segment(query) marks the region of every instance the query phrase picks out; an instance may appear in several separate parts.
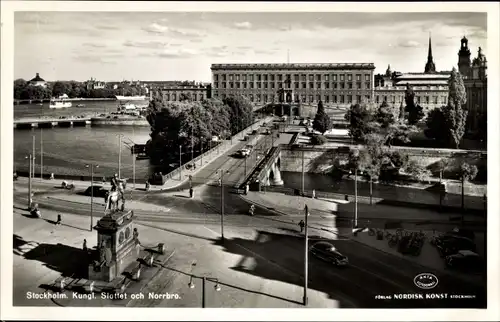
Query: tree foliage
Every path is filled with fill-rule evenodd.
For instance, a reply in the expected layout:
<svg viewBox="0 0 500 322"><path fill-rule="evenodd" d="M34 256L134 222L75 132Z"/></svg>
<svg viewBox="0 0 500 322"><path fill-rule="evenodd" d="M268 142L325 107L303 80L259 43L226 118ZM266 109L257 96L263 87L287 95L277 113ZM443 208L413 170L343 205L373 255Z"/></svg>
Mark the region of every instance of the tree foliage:
<svg viewBox="0 0 500 322"><path fill-rule="evenodd" d="M414 180L419 181L429 181L429 179L432 175L431 171L416 161L414 160L409 160L407 164L405 165L404 170L407 174L411 176Z"/></svg>
<svg viewBox="0 0 500 322"><path fill-rule="evenodd" d="M448 131L448 127L447 120L443 111L444 107L442 108L435 108L429 112L426 120L426 124L427 128L423 131L427 138L435 139L438 143L444 143L448 144L450 140L450 132Z"/></svg>
<svg viewBox="0 0 500 322"><path fill-rule="evenodd" d="M313 121L313 129L323 134L332 128L333 125L331 120L329 116L327 115L323 105L322 101L319 101L318 106L317 112Z"/></svg>
<svg viewBox="0 0 500 322"><path fill-rule="evenodd" d="M231 96L224 99L223 102L229 109L229 113L231 121L231 133L235 134L239 132L251 124L254 120L253 107L250 101L245 97L241 95L236 96Z"/></svg>
<svg viewBox="0 0 500 322"><path fill-rule="evenodd" d="M460 168L460 176L464 178L465 180L470 181L474 180L476 177L478 173L478 169L476 165L471 165L467 163L463 162Z"/></svg>
<svg viewBox="0 0 500 322"><path fill-rule="evenodd" d="M322 135L318 135L316 134L311 137L311 143L314 145L322 145L326 143L327 141L326 137Z"/></svg>
<svg viewBox="0 0 500 322"><path fill-rule="evenodd" d="M466 124L468 111L463 106L466 102L466 95L465 88L462 77L458 71L454 68L453 68L449 82L449 88L448 105L442 110L448 123L448 128L452 142L455 146L458 149L463 136L465 132L465 128Z"/></svg>
<svg viewBox="0 0 500 322"><path fill-rule="evenodd" d="M348 128L349 130L349 134L354 140L359 141L363 139L367 134L371 133L372 129L370 126L370 122L373 120L373 116L370 112L366 107L359 104L355 104L350 107L345 116L345 120L349 122Z"/></svg>
<svg viewBox="0 0 500 322"><path fill-rule="evenodd" d="M393 112L389 106L386 101L384 101L379 108L375 116L375 120L380 124L381 128L385 129L395 122L395 117Z"/></svg>

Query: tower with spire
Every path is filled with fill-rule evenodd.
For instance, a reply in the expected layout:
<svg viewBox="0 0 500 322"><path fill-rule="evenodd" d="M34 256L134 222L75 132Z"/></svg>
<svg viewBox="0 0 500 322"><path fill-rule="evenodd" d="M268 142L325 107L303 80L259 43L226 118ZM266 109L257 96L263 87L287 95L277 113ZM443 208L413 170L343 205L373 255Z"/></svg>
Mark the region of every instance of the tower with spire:
<svg viewBox="0 0 500 322"><path fill-rule="evenodd" d="M468 39L464 36L461 40L461 46L459 51L458 54L459 57L458 62L459 71L462 76L468 77L470 73L471 65L471 58L470 60L471 53L468 47Z"/></svg>
<svg viewBox="0 0 500 322"><path fill-rule="evenodd" d="M429 38L428 53L427 62L425 66L425 70L424 73L435 73L436 71L435 65L433 61L432 51L431 40L431 36L429 33Z"/></svg>

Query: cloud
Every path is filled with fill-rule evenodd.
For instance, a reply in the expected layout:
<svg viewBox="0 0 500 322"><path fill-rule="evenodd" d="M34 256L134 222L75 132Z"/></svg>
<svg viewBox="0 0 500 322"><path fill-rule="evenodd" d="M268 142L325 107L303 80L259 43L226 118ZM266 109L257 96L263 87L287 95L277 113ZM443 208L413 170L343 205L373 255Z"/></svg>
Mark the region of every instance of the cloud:
<svg viewBox="0 0 500 322"><path fill-rule="evenodd" d="M268 55L275 54L276 52L276 50L255 50L255 52L254 50L255 54L263 54Z"/></svg>
<svg viewBox="0 0 500 322"><path fill-rule="evenodd" d="M110 64L115 64L116 62L112 60L106 59L105 58L101 56L93 55L79 54L74 57L74 60L81 62L88 63Z"/></svg>
<svg viewBox="0 0 500 322"><path fill-rule="evenodd" d="M101 25L96 25L95 28L99 30L116 30L120 29L119 27L111 25L107 25L99 24Z"/></svg>
<svg viewBox="0 0 500 322"><path fill-rule="evenodd" d="M193 56L197 54L197 51L192 49L184 48L180 48L182 49L174 49L176 50L169 49L162 52L158 54L159 57L166 58L188 58Z"/></svg>
<svg viewBox="0 0 500 322"><path fill-rule="evenodd" d="M236 49L245 50L249 50L253 48L252 46L239 46L235 48L238 48Z"/></svg>
<svg viewBox="0 0 500 322"><path fill-rule="evenodd" d="M153 23L146 27L143 27L143 30L149 33L157 34L161 34L166 32L170 29L168 27L157 23Z"/></svg>
<svg viewBox="0 0 500 322"><path fill-rule="evenodd" d="M181 38L191 39L192 38L201 38L205 36L205 34L197 31L191 30L171 29L169 30L171 34Z"/></svg>
<svg viewBox="0 0 500 322"><path fill-rule="evenodd" d="M168 43L159 41L139 42L141 41L127 41L123 43L123 46L127 47L146 48L150 48L154 49L163 48L168 46Z"/></svg>
<svg viewBox="0 0 500 322"><path fill-rule="evenodd" d="M94 43L83 43L82 45L86 47L99 48L104 48L108 46L104 44Z"/></svg>
<svg viewBox="0 0 500 322"><path fill-rule="evenodd" d="M404 48L411 47L419 47L420 45L420 43L416 41L412 40L408 40L406 41L402 41L397 44L398 47L406 47Z"/></svg>
<svg viewBox="0 0 500 322"><path fill-rule="evenodd" d="M250 22L246 21L244 22L238 22L234 23L234 27L236 27L238 29L249 29L253 26L252 25Z"/></svg>

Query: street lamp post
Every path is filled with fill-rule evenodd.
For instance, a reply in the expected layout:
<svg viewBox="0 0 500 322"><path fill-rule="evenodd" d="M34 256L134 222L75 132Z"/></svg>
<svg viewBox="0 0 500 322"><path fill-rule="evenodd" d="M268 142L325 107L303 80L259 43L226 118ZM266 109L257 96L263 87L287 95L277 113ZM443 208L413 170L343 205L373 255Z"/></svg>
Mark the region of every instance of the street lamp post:
<svg viewBox="0 0 500 322"><path fill-rule="evenodd" d="M202 280L202 308L206 308L206 282L209 281L216 283L214 287L215 291L217 291L217 292L221 290L218 279L204 276L200 277L192 275L191 276L190 281L188 285L191 289L195 288L195 285L193 281L194 278L198 278Z"/></svg>
<svg viewBox="0 0 500 322"><path fill-rule="evenodd" d="M41 128L40 131L41 136L40 137L40 171L41 169L40 178L41 182L43 179L43 128Z"/></svg>
<svg viewBox="0 0 500 322"><path fill-rule="evenodd" d="M309 212L308 207L306 204L304 208L305 216L305 230L304 261L304 286L303 301L303 305L307 307L308 300L307 296L308 284L308 220Z"/></svg>
<svg viewBox="0 0 500 322"><path fill-rule="evenodd" d="M28 209L31 209L32 203L32 168L33 158L31 153L30 156L25 158L29 158L29 179L28 196Z"/></svg>
<svg viewBox="0 0 500 322"><path fill-rule="evenodd" d="M372 205L372 186L373 182L372 177L370 174L370 205Z"/></svg>
<svg viewBox="0 0 500 322"><path fill-rule="evenodd" d="M93 181L94 173L94 164L89 164L91 165L86 165L87 168L90 168L91 178L91 195L90 212L91 216L90 227L90 231L94 230L93 229L93 201L94 193L93 185L94 179ZM95 165L96 168L100 167L98 166L100 165Z"/></svg>
<svg viewBox="0 0 500 322"><path fill-rule="evenodd" d="M180 173L179 177L179 181L182 181L182 155L181 157L182 151L182 145L179 145L179 175Z"/></svg>
<svg viewBox="0 0 500 322"><path fill-rule="evenodd" d="M357 187L357 169L355 169L355 214L354 225L356 229L358 226L358 209L357 204L358 200Z"/></svg>
<svg viewBox="0 0 500 322"><path fill-rule="evenodd" d="M200 141L200 167L204 166L203 165L203 143L201 139Z"/></svg>
<svg viewBox="0 0 500 322"><path fill-rule="evenodd" d="M122 134L120 134L119 137L119 152L118 169L118 177L121 178L121 161L122 151L121 147L122 143L121 145L122 139Z"/></svg>
<svg viewBox="0 0 500 322"><path fill-rule="evenodd" d="M32 174L33 180L35 177L35 161L36 157L35 150L35 135L33 135L32 140L32 170Z"/></svg>
<svg viewBox="0 0 500 322"><path fill-rule="evenodd" d="M224 170L222 169L220 169L220 176L221 196L221 239L223 243L225 239L224 236L224 181L223 183L224 175Z"/></svg>

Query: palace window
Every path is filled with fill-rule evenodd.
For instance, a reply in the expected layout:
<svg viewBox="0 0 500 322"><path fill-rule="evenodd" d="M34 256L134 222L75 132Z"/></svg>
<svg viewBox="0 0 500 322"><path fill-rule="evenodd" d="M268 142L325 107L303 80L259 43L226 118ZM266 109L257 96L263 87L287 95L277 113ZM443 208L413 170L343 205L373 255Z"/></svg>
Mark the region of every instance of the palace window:
<svg viewBox="0 0 500 322"><path fill-rule="evenodd" d="M328 82L329 82L329 75L327 74L328 75L324 75L325 81Z"/></svg>
<svg viewBox="0 0 500 322"><path fill-rule="evenodd" d="M352 103L352 95L347 95L347 103L350 103L348 104Z"/></svg>
<svg viewBox="0 0 500 322"><path fill-rule="evenodd" d="M199 100L202 101L203 99L203 94L199 94Z"/></svg>
<svg viewBox="0 0 500 322"><path fill-rule="evenodd" d="M270 75L270 80L273 81L275 80L275 75L273 74Z"/></svg>
<svg viewBox="0 0 500 322"><path fill-rule="evenodd" d="M356 84L356 88L359 89L361 89L361 82L357 82Z"/></svg>
<svg viewBox="0 0 500 322"><path fill-rule="evenodd" d="M356 96L356 101L357 103L361 103L361 96L359 95Z"/></svg>
<svg viewBox="0 0 500 322"><path fill-rule="evenodd" d="M329 84L331 83L325 82L324 84L324 88L329 89L330 88Z"/></svg>
<svg viewBox="0 0 500 322"><path fill-rule="evenodd" d="M275 87L275 83L271 83L271 89L274 89Z"/></svg>
<svg viewBox="0 0 500 322"><path fill-rule="evenodd" d="M222 81L225 82L226 80L226 76L224 73L222 76Z"/></svg>
<svg viewBox="0 0 500 322"><path fill-rule="evenodd" d="M281 83L278 83L278 87L279 89L283 88L283 83L279 82Z"/></svg>
<svg viewBox="0 0 500 322"><path fill-rule="evenodd" d="M429 104L430 97L428 96L426 96L425 99L426 104Z"/></svg>
<svg viewBox="0 0 500 322"><path fill-rule="evenodd" d="M245 82L243 82L243 88L247 89L245 88L247 88L247 83Z"/></svg>
<svg viewBox="0 0 500 322"><path fill-rule="evenodd" d="M396 101L396 97L394 96L392 96L392 102L394 105Z"/></svg>
<svg viewBox="0 0 500 322"><path fill-rule="evenodd" d="M419 95L417 98L417 103L420 104L421 102L421 98Z"/></svg>
<svg viewBox="0 0 500 322"><path fill-rule="evenodd" d="M319 81L316 85L317 90L318 89L321 89L321 84Z"/></svg>
<svg viewBox="0 0 500 322"><path fill-rule="evenodd" d="M259 94L257 94L257 102L259 102L260 104L261 100L261 95Z"/></svg>
<svg viewBox="0 0 500 322"><path fill-rule="evenodd" d="M263 74L263 79L264 81L268 81L268 76L266 73L264 76Z"/></svg>
<svg viewBox="0 0 500 322"><path fill-rule="evenodd" d="M257 88L260 89L261 88L261 84L259 81L257 84Z"/></svg>
<svg viewBox="0 0 500 322"><path fill-rule="evenodd" d="M294 81L297 82L299 81L299 75L298 74L294 74Z"/></svg>
<svg viewBox="0 0 500 322"><path fill-rule="evenodd" d="M249 79L252 83L254 80L254 75L249 75Z"/></svg>
<svg viewBox="0 0 500 322"><path fill-rule="evenodd" d="M309 102L312 103L314 99L313 95L309 95Z"/></svg>
<svg viewBox="0 0 500 322"><path fill-rule="evenodd" d="M314 88L314 83L312 82L309 83L309 88L312 89Z"/></svg>
<svg viewBox="0 0 500 322"><path fill-rule="evenodd" d="M294 88L297 89L299 88L299 83L297 82L294 83Z"/></svg>
<svg viewBox="0 0 500 322"><path fill-rule="evenodd" d="M222 84L222 88L226 88L226 82L223 82Z"/></svg>
<svg viewBox="0 0 500 322"><path fill-rule="evenodd" d="M346 75L342 74L340 76L340 80L342 83L345 79L345 76Z"/></svg>
<svg viewBox="0 0 500 322"><path fill-rule="evenodd" d="M214 87L217 88L219 87L219 83L218 82L214 82Z"/></svg>
<svg viewBox="0 0 500 322"><path fill-rule="evenodd" d="M267 89L268 87L268 83L266 82L264 82L264 88Z"/></svg>
<svg viewBox="0 0 500 322"><path fill-rule="evenodd" d="M337 81L337 74L333 74L335 75L332 75L333 79L333 81Z"/></svg>
<svg viewBox="0 0 500 322"><path fill-rule="evenodd" d="M325 103L329 103L329 96L327 95L326 94L324 98L325 102Z"/></svg>
<svg viewBox="0 0 500 322"><path fill-rule="evenodd" d="M303 94L301 96L301 102L304 103L306 102L306 96L307 95Z"/></svg>
<svg viewBox="0 0 500 322"><path fill-rule="evenodd" d="M309 81L314 81L314 75L309 75Z"/></svg>
<svg viewBox="0 0 500 322"><path fill-rule="evenodd" d="M345 101L344 96L345 95L340 95L340 103L343 104L344 104Z"/></svg>
<svg viewBox="0 0 500 322"><path fill-rule="evenodd" d="M348 74L347 78L348 76L347 80L348 78L348 81L352 81L352 74Z"/></svg>
<svg viewBox="0 0 500 322"><path fill-rule="evenodd" d="M307 88L306 83L307 82L302 82L302 88L305 89Z"/></svg>
<svg viewBox="0 0 500 322"><path fill-rule="evenodd" d="M240 82L236 82L236 88L238 88L239 90L240 86Z"/></svg>
<svg viewBox="0 0 500 322"><path fill-rule="evenodd" d="M307 79L305 74L301 74L301 81L305 82Z"/></svg>
<svg viewBox="0 0 500 322"><path fill-rule="evenodd" d="M229 84L229 88L231 88L231 90L234 86L233 82L230 82ZM230 78L231 78L231 77L230 76Z"/></svg>
<svg viewBox="0 0 500 322"><path fill-rule="evenodd" d="M166 94L166 96L165 96L167 101L170 101L170 94Z"/></svg>
<svg viewBox="0 0 500 322"><path fill-rule="evenodd" d="M238 75L240 74L236 75L236 81L240 81L240 75Z"/></svg>
<svg viewBox="0 0 500 322"><path fill-rule="evenodd" d="M353 85L350 81L348 84L348 89L352 89L353 87Z"/></svg>
<svg viewBox="0 0 500 322"><path fill-rule="evenodd" d="M370 75L369 74L365 74L365 81L369 82L370 80Z"/></svg>
<svg viewBox="0 0 500 322"><path fill-rule="evenodd" d="M333 95L333 103L337 103L337 95Z"/></svg>
<svg viewBox="0 0 500 322"><path fill-rule="evenodd" d="M249 83L250 89L253 89L254 87L254 83L252 82Z"/></svg>
<svg viewBox="0 0 500 322"><path fill-rule="evenodd" d="M370 82L366 82L365 85L365 89L370 89Z"/></svg>
<svg viewBox="0 0 500 322"><path fill-rule="evenodd" d="M318 74L316 76L316 81L321 81L321 76L322 75Z"/></svg>
<svg viewBox="0 0 500 322"><path fill-rule="evenodd" d="M219 75L217 74L215 75L214 76L214 81L217 82L218 82L219 78Z"/></svg>
<svg viewBox="0 0 500 322"><path fill-rule="evenodd" d="M263 97L263 101L266 102L267 102L267 98L268 98L267 94L264 94Z"/></svg>
<svg viewBox="0 0 500 322"><path fill-rule="evenodd" d="M243 75L242 78L243 81L247 81L247 75Z"/></svg>
<svg viewBox="0 0 500 322"><path fill-rule="evenodd" d="M336 89L338 88L338 84L337 83L333 83L333 88Z"/></svg>
<svg viewBox="0 0 500 322"><path fill-rule="evenodd" d="M317 95L317 100L318 102L321 101L321 96L319 95Z"/></svg>
<svg viewBox="0 0 500 322"><path fill-rule="evenodd" d="M229 81L233 81L233 75L231 75L233 74L229 75Z"/></svg>
<svg viewBox="0 0 500 322"><path fill-rule="evenodd" d="M176 94L174 94L176 93L172 94L172 101L176 101Z"/></svg>
<svg viewBox="0 0 500 322"><path fill-rule="evenodd" d="M365 101L368 102L370 101L370 96L369 95L365 95Z"/></svg>
<svg viewBox="0 0 500 322"><path fill-rule="evenodd" d="M387 102L387 96L384 96L384 102Z"/></svg>
<svg viewBox="0 0 500 322"><path fill-rule="evenodd" d="M438 96L434 96L434 104L438 104Z"/></svg>
<svg viewBox="0 0 500 322"><path fill-rule="evenodd" d="M379 104L380 102L378 94L376 97L376 103Z"/></svg>
<svg viewBox="0 0 500 322"><path fill-rule="evenodd" d="M281 75L278 75L278 81L282 81L283 79L283 75L279 74Z"/></svg>
<svg viewBox="0 0 500 322"><path fill-rule="evenodd" d="M361 74L356 74L356 81L359 81L357 82L361 81Z"/></svg>
<svg viewBox="0 0 500 322"><path fill-rule="evenodd" d="M345 83L340 83L340 88L343 89L345 88Z"/></svg>
<svg viewBox="0 0 500 322"><path fill-rule="evenodd" d="M257 81L261 81L261 76L259 73L257 76Z"/></svg>

